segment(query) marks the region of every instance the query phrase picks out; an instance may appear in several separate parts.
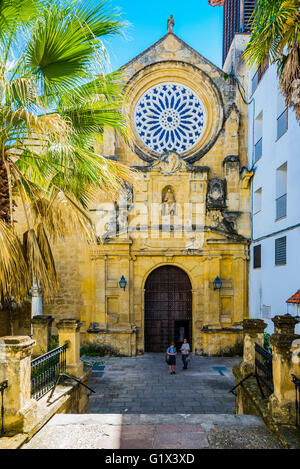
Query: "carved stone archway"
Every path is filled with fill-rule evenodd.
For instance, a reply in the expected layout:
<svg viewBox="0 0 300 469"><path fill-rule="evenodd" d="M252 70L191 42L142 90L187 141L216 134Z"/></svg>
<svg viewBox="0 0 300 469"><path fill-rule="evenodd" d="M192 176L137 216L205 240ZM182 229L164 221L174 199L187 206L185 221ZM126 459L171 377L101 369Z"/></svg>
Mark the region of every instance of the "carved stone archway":
<svg viewBox="0 0 300 469"><path fill-rule="evenodd" d="M192 288L190 280L188 276L183 270L175 266L167 265L156 268L148 277L145 286L145 352L165 352L171 341L175 341L176 346L179 347L183 341L183 338L187 338L191 346L192 338Z"/></svg>

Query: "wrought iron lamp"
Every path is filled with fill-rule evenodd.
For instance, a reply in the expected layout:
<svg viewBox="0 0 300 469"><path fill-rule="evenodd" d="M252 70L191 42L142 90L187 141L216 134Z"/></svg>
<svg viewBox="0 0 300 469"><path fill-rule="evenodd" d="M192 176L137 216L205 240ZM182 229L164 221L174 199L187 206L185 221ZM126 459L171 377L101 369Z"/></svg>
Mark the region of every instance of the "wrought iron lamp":
<svg viewBox="0 0 300 469"><path fill-rule="evenodd" d="M220 290L222 287L222 282L220 278L219 277L218 275L214 281L214 290Z"/></svg>
<svg viewBox="0 0 300 469"><path fill-rule="evenodd" d="M127 284L127 282L123 274L119 282L120 288L121 288L125 291Z"/></svg>

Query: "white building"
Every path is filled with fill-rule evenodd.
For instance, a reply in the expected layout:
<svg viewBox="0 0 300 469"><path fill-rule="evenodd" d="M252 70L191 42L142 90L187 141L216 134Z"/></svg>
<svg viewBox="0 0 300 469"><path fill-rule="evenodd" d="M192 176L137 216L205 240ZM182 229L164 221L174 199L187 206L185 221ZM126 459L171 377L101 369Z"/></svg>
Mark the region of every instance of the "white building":
<svg viewBox="0 0 300 469"><path fill-rule="evenodd" d="M272 65L266 70L248 70L243 57L244 49L250 38L249 29L250 19L256 4L256 0L208 0L212 6L224 6L223 31L223 70L232 79L239 82L242 100L250 103L248 107L249 118L248 123L248 169L254 168L254 175L252 181L252 239L250 249L250 272L249 301L250 317L264 319L268 324L267 332L273 333L273 324L271 320L275 315L284 314L300 315L300 126L292 109L286 109L284 99L280 92L277 74L277 65ZM296 332L300 334L300 323L296 328ZM285 302L293 296L291 304Z"/></svg>
<svg viewBox="0 0 300 469"><path fill-rule="evenodd" d="M296 314L297 309L291 305L287 309L286 301L300 289L300 126L292 109L286 109L284 99L279 90L276 65L272 65L265 71L250 71L248 93L250 97L248 136L249 140L248 153L248 167L254 169L252 184L252 241L250 249L250 280L249 299L250 317L264 319L268 324L267 332L273 333L273 322L269 319L278 314ZM295 329L300 334L300 324Z"/></svg>

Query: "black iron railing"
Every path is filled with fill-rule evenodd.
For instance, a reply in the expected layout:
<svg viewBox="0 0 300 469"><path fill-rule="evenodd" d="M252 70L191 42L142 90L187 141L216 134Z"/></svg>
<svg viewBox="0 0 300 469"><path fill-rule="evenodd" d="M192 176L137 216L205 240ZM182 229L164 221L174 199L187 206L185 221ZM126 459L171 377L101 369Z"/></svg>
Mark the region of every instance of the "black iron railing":
<svg viewBox="0 0 300 469"><path fill-rule="evenodd" d="M285 217L287 214L287 194L285 194L280 197L276 199L276 220L278 220L281 218Z"/></svg>
<svg viewBox="0 0 300 469"><path fill-rule="evenodd" d="M292 375L292 380L295 385L296 395L295 401L296 417L296 426L299 431L300 431L300 379L298 378L294 375Z"/></svg>
<svg viewBox="0 0 300 469"><path fill-rule="evenodd" d="M255 162L256 162L261 158L262 154L263 147L262 149L263 140L264 139L260 138L255 145Z"/></svg>
<svg viewBox="0 0 300 469"><path fill-rule="evenodd" d="M287 131L288 127L288 118L287 107L283 112L277 119L277 139L278 139Z"/></svg>
<svg viewBox="0 0 300 469"><path fill-rule="evenodd" d="M54 387L60 373L66 371L66 351L69 344L65 344L33 360L31 364L31 397L37 400L44 396L46 393Z"/></svg>
<svg viewBox="0 0 300 469"><path fill-rule="evenodd" d="M4 427L4 392L5 390L8 386L8 382L7 380L0 383L0 387L1 403L1 423L0 432L0 436L3 436L5 432Z"/></svg>
<svg viewBox="0 0 300 469"><path fill-rule="evenodd" d="M256 343L255 346L255 375L263 397L265 397L265 393L271 395L274 391L273 381L272 358L272 354L262 347Z"/></svg>

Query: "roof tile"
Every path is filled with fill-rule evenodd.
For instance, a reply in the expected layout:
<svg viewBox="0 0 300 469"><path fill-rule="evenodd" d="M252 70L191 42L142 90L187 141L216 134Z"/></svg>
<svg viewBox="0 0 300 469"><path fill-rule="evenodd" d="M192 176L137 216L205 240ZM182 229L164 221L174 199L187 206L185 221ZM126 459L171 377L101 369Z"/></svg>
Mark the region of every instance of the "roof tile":
<svg viewBox="0 0 300 469"><path fill-rule="evenodd" d="M287 300L286 303L293 303L300 304L300 290L299 290Z"/></svg>

